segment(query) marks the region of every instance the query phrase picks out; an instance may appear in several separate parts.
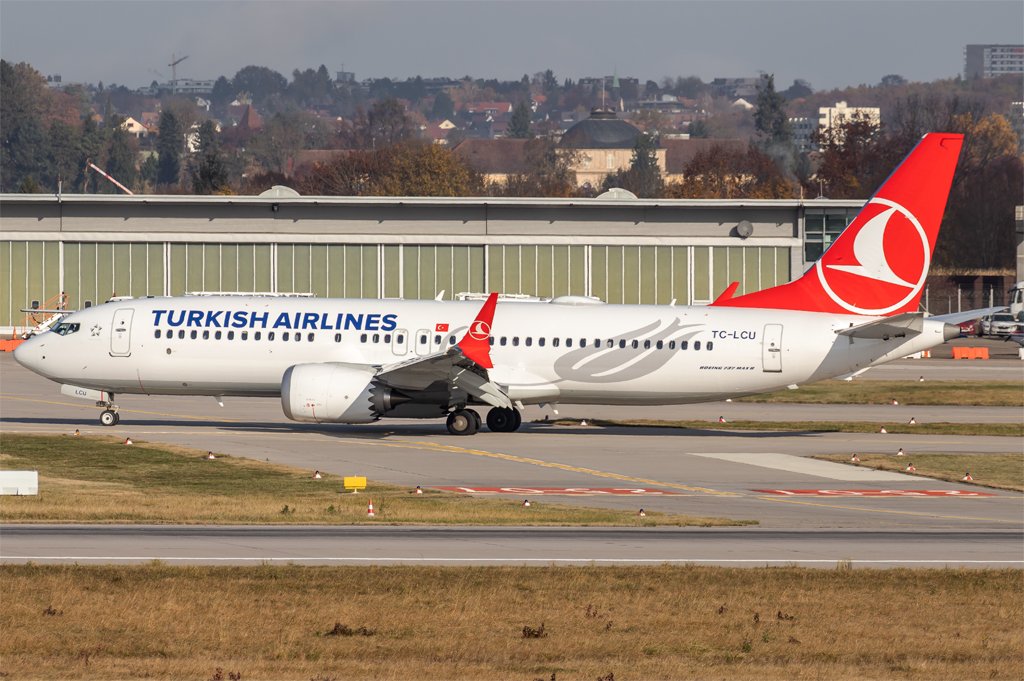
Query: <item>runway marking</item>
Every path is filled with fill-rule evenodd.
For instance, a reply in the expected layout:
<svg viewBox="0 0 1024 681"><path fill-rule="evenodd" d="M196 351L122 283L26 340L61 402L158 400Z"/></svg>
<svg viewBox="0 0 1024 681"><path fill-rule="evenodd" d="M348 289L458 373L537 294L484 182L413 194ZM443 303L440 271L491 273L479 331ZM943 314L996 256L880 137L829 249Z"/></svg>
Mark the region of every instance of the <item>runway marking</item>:
<svg viewBox="0 0 1024 681"><path fill-rule="evenodd" d="M466 454L509 461L579 473L657 487L663 487L726 497L745 496L741 493L727 492L704 487L693 486L625 475L532 458L515 455L434 443L419 441L402 441L409 445L413 445L426 449L436 451ZM397 443L378 443L387 446L404 446Z"/></svg>
<svg viewBox="0 0 1024 681"><path fill-rule="evenodd" d="M769 494L775 494L785 496L800 495L804 496L865 497L961 497L966 498L993 497L998 495L985 492L966 490L885 490L859 489L855 490L843 489L757 489L752 491Z"/></svg>
<svg viewBox="0 0 1024 681"><path fill-rule="evenodd" d="M956 515L952 516L925 512L905 511L859 507L799 500L790 498L770 497L756 497L760 500L836 509L858 511L869 513L876 513L922 517L927 517L948 520L969 520L1015 524L1020 521L1015 519L1007 519L991 518Z"/></svg>
<svg viewBox="0 0 1024 681"><path fill-rule="evenodd" d="M478 558L412 557L348 557L326 556L265 557L145 556L38 556L16 555L0 557L0 562L23 560L28 561L96 561L233 562L287 563L294 562L365 562L370 563L393 562L416 563L487 563L598 564L685 564L689 563L744 564L820 564L835 565L839 563L904 565L909 564L932 565L1024 565L1024 560L997 559L993 560L973 559L851 559L844 557L819 559L769 558L621 558L568 558L560 557L538 558L505 558L483 557Z"/></svg>
<svg viewBox="0 0 1024 681"><path fill-rule="evenodd" d="M518 495L525 494L535 495L584 496L607 495L634 496L687 496L676 492L642 488L599 488L577 487L473 487L448 486L438 486L432 488L444 491L461 492L472 494L514 494Z"/></svg>

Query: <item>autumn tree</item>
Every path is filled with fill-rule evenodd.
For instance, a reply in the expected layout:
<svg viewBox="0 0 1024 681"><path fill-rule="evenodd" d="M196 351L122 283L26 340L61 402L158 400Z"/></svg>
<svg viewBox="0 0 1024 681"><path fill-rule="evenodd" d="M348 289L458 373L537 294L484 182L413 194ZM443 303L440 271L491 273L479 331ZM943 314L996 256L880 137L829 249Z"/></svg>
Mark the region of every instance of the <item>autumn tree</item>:
<svg viewBox="0 0 1024 681"><path fill-rule="evenodd" d="M518 197L570 197L577 194L576 176L573 167L578 161L579 157L578 153L570 149L560 149L551 138L539 137L526 141L524 153L527 168L526 172L509 174L504 185L489 187L489 191L495 195Z"/></svg>
<svg viewBox="0 0 1024 681"><path fill-rule="evenodd" d="M297 153L304 146L305 134L302 126L303 116L297 113L281 113L276 114L266 121L263 127L253 136L249 149L256 161L266 169L274 172L287 174Z"/></svg>
<svg viewBox="0 0 1024 681"><path fill-rule="evenodd" d="M737 145L715 144L697 153L685 167L683 182L667 186L665 194L672 198L722 198L731 199L748 198L761 199L792 198L799 192L795 183L787 178L774 161L755 144L750 142L745 148Z"/></svg>
<svg viewBox="0 0 1024 681"><path fill-rule="evenodd" d="M415 137L415 129L405 112L403 106L395 98L376 101L369 111L359 111L350 131L351 139L351 146L361 149L378 149L410 140Z"/></svg>
<svg viewBox="0 0 1024 681"><path fill-rule="evenodd" d="M250 65L239 70L231 80L235 93L248 93L253 103L262 108L271 97L285 92L288 85L287 79L279 73L266 67Z"/></svg>

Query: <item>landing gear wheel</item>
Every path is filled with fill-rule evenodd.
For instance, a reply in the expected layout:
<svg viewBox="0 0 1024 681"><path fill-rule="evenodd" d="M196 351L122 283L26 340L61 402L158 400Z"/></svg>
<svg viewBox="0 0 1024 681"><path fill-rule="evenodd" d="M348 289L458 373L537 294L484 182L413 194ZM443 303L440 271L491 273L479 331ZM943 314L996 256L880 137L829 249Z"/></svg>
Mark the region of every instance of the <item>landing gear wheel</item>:
<svg viewBox="0 0 1024 681"><path fill-rule="evenodd" d="M106 426L115 426L119 421L119 417L117 413L109 409L105 409L100 415L99 420L101 425Z"/></svg>
<svg viewBox="0 0 1024 681"><path fill-rule="evenodd" d="M471 435L476 433L478 429L478 421L473 416L470 410L459 410L449 414L447 420L447 428L449 432L454 435Z"/></svg>
<svg viewBox="0 0 1024 681"><path fill-rule="evenodd" d="M494 432L512 432L518 429L521 424L521 416L517 410L509 408L500 408L496 407L491 409L487 415L487 424L489 429Z"/></svg>
<svg viewBox="0 0 1024 681"><path fill-rule="evenodd" d="M480 415L476 410L472 409L466 409L465 412L471 415L475 421L476 427L476 431L479 431L482 425L482 419Z"/></svg>

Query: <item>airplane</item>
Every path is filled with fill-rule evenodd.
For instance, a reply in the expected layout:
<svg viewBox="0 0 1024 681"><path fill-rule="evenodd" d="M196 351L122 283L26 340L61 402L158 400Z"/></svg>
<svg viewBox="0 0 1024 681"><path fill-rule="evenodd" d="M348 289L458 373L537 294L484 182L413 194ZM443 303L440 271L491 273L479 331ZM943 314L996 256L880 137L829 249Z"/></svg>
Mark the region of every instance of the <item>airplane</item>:
<svg viewBox="0 0 1024 681"><path fill-rule="evenodd" d="M63 394L97 401L103 426L120 422L115 394L234 396L280 397L285 417L300 422L361 424L384 418L444 418L452 435L474 435L485 421L491 432L517 431L525 404L669 405L723 400L859 373L871 367L937 346L959 335L958 315L927 317L918 307L964 136L934 132L925 135L814 266L795 281L737 297L735 282L709 306L611 305L586 297L566 296L539 303L501 301L491 292L485 302L290 298L252 296L156 297L114 302L75 312L15 349L17 362L60 385ZM475 407L490 407L483 421Z"/></svg>

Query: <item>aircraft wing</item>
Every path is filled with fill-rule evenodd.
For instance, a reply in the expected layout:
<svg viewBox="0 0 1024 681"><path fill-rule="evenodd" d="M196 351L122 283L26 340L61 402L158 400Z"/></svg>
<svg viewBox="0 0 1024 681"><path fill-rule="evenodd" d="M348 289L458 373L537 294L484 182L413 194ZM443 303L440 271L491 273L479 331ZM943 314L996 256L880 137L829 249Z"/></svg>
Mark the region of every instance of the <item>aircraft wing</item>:
<svg viewBox="0 0 1024 681"><path fill-rule="evenodd" d="M892 337L903 337L920 334L923 329L924 316L920 313L913 312L900 314L853 326L836 331L837 334L853 338L874 339L886 339Z"/></svg>
<svg viewBox="0 0 1024 681"><path fill-rule="evenodd" d="M461 391L495 407L512 408L512 402L500 388L489 380L487 370L493 367L490 357L490 331L498 294L492 292L464 337L458 344L443 351L382 367L376 379L398 390L417 391Z"/></svg>

